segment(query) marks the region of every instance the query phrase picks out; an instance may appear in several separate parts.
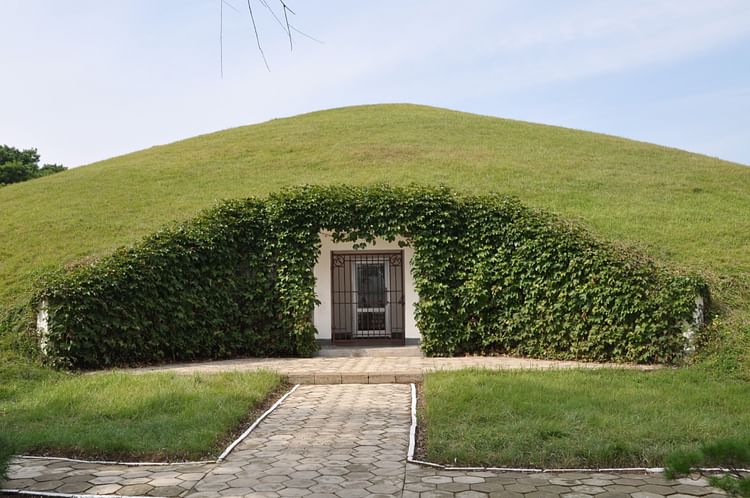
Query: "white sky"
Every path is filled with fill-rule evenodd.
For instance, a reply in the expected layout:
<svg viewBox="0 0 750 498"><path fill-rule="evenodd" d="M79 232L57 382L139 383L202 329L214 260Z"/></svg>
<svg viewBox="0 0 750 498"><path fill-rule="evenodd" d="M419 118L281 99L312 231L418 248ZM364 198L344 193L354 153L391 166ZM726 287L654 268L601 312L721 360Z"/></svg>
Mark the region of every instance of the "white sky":
<svg viewBox="0 0 750 498"><path fill-rule="evenodd" d="M224 76L220 73L219 28L220 0L0 0L0 98L0 144L38 148L43 161L75 166L203 133L326 108L381 102L409 102L601 132L667 145L750 164L750 0L541 0L409 1L286 0L294 12L291 23L325 43L316 43L296 33L291 53L286 36L258 0L251 0L271 72L267 71L254 42L245 0L223 0Z"/></svg>

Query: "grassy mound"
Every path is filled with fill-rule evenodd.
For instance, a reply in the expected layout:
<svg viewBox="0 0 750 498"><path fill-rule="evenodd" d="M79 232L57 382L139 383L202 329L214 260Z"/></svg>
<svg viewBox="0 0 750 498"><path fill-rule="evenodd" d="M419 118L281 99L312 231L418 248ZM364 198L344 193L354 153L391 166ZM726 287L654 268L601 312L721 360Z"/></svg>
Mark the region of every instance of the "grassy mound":
<svg viewBox="0 0 750 498"><path fill-rule="evenodd" d="M0 190L0 307L25 302L34 279L45 271L82 258L107 254L118 246L130 244L168 222L185 219L221 199L267 194L287 185L379 182L443 184L459 191L477 193L493 191L516 195L526 204L545 208L575 219L604 237L639 246L654 257L703 272L709 279L722 314L713 326L716 339L705 349L711 369L750 372L750 195L750 168L691 153L598 134L411 105L377 105L330 110L223 131L141 151Z"/></svg>

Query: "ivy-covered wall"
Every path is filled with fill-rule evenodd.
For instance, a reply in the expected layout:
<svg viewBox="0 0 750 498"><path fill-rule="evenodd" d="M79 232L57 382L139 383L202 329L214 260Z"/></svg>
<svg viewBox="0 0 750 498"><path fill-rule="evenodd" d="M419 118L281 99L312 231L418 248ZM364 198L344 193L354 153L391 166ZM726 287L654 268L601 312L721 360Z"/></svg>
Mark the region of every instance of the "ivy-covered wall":
<svg viewBox="0 0 750 498"><path fill-rule="evenodd" d="M702 279L663 268L641 255L598 240L585 231L544 212L525 207L514 199L498 195L468 196L440 188L414 186L399 188L380 185L367 187L298 187L258 200L230 201L183 225L162 232L98 262L59 273L39 294L49 306L48 358L59 365L89 367L246 355L309 355L317 348L311 317L315 304L313 267L318 257L321 230L331 231L337 240L353 241L404 236L415 250L411 268L420 300L415 314L426 354L506 353L548 358L643 362L674 362L684 353L683 324L691 321L696 295L708 293Z"/></svg>
<svg viewBox="0 0 750 498"><path fill-rule="evenodd" d="M51 363L62 366L83 368L163 362L204 358L222 358L240 355L278 355L295 353L293 337L278 322L278 293L276 287L273 251L264 203L252 200L227 202L190 222L158 232L134 247L120 250L98 262L83 264L56 274L39 296L48 302L48 330L46 340L46 354Z"/></svg>

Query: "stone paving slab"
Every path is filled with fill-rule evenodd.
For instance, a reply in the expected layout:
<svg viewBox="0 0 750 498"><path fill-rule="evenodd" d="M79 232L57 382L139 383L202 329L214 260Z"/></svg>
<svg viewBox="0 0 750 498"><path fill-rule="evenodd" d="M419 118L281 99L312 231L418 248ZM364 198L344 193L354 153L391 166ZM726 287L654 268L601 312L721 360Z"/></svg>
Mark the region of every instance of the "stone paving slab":
<svg viewBox="0 0 750 498"><path fill-rule="evenodd" d="M637 473L536 472L530 473L499 471L475 471L443 470L409 463L407 466L403 494L403 498L444 497L471 498L489 497L528 498L561 497L570 498L610 497L635 498L649 498L670 497L675 498L696 497L713 498L726 496L723 491L711 487L705 478L686 478L675 481L666 479L659 474Z"/></svg>
<svg viewBox="0 0 750 498"><path fill-rule="evenodd" d="M164 465L148 466L105 465L50 459L21 458L12 460L8 473L9 479L0 485L1 489L74 494L178 497L184 496L216 466L213 464Z"/></svg>
<svg viewBox="0 0 750 498"><path fill-rule="evenodd" d="M485 497L609 497L654 498L669 496L675 498L724 496L704 479L667 480L658 474L579 472L558 473L461 470L449 470L407 463L411 414L410 386L394 384L303 385L293 393L220 463L154 466L107 465L35 458L16 458L10 466L9 479L0 485L0 489L95 495L185 497L194 498L307 496L311 498L332 497L453 497L462 498Z"/></svg>

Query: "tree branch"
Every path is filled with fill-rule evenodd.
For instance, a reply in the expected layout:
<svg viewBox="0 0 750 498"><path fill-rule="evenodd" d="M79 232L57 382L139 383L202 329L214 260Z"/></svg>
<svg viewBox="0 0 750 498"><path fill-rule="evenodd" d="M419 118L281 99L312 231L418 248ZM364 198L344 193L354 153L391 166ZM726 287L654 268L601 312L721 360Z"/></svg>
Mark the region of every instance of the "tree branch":
<svg viewBox="0 0 750 498"><path fill-rule="evenodd" d="M287 14L287 11L291 12L294 16L294 12L289 9L283 0L279 0L283 8L284 17L286 24L286 30L288 34L289 38L290 46L290 51L294 50L293 49L292 36Z"/></svg>
<svg viewBox="0 0 750 498"><path fill-rule="evenodd" d="M223 80L223 10L224 0L220 0L220 76Z"/></svg>
<svg viewBox="0 0 750 498"><path fill-rule="evenodd" d="M251 5L251 0L247 0L247 4L250 15L253 28L258 48L262 56L265 66L270 73L270 68L264 53L260 42L259 35L255 21L253 11Z"/></svg>

